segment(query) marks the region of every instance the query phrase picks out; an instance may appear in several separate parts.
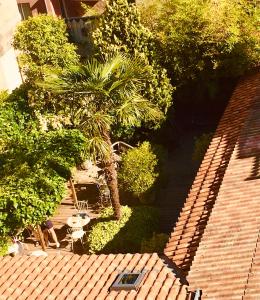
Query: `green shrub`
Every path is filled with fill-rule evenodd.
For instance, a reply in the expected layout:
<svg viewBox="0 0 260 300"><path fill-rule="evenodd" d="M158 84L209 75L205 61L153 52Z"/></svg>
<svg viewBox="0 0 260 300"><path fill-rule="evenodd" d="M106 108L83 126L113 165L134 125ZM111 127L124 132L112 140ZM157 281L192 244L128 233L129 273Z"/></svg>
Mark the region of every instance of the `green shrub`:
<svg viewBox="0 0 260 300"><path fill-rule="evenodd" d="M210 143L212 139L213 135L213 133L206 133L194 139L196 140L195 141L194 150L192 155L192 159L194 162L198 161L198 162L202 161L203 158Z"/></svg>
<svg viewBox="0 0 260 300"><path fill-rule="evenodd" d="M113 208L108 208L104 209L97 224L93 225L88 236L89 252L92 253L131 253L140 252L142 240L147 239L152 236L153 232L158 231L158 211L152 207L143 206L130 208L126 206L122 206L122 218L119 220L113 220Z"/></svg>
<svg viewBox="0 0 260 300"><path fill-rule="evenodd" d="M135 148L129 150L124 154L122 156L122 160L120 168L118 172L118 176L119 182L121 189L131 192L136 196L140 198L141 197L152 188L159 174L155 171L158 164L158 160L156 156L152 151L151 146L149 142L144 142L139 146Z"/></svg>
<svg viewBox="0 0 260 300"><path fill-rule="evenodd" d="M50 66L63 68L67 66L73 65L78 62L78 56L76 53L76 47L72 44L68 42L68 35L66 31L66 25L64 20L52 16L42 15L30 18L22 22L18 25L15 33L13 42L14 48L21 51L20 62L23 70L28 78L34 81L36 77L41 76L43 72L43 68Z"/></svg>
<svg viewBox="0 0 260 300"><path fill-rule="evenodd" d="M152 238L145 240L142 241L141 248L141 253L152 253L156 252L157 253L162 254L169 237L167 234L161 233L155 234L154 232Z"/></svg>
<svg viewBox="0 0 260 300"><path fill-rule="evenodd" d="M89 249L90 253L96 253L102 250L108 243L112 241L114 237L118 234L121 228L125 226L129 219L132 213L132 210L126 206L121 207L122 215L120 220L113 220L113 211L111 207L104 209L101 213L100 219L98 223L93 226L88 237Z"/></svg>

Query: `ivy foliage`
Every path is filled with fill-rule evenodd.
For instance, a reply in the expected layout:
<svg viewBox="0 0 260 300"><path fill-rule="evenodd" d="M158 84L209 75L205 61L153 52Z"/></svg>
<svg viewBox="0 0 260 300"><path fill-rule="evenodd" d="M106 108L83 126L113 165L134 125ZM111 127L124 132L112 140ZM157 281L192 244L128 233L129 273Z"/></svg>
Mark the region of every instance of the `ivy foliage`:
<svg viewBox="0 0 260 300"><path fill-rule="evenodd" d="M171 104L173 87L171 85L165 69L162 68L158 62L158 55L155 40L152 33L145 27L141 23L140 16L137 8L134 3L129 4L127 0L111 0L107 5L106 10L100 18L96 29L93 33L93 41L96 48L97 55L101 57L107 57L115 53L119 52L133 56L137 56L142 58L148 67L150 75L144 83L142 90L142 95L155 104L166 113Z"/></svg>
<svg viewBox="0 0 260 300"><path fill-rule="evenodd" d="M260 9L252 1L240 0L226 0L214 1L192 0L180 0L158 1L151 0L141 9L143 22L152 30L163 50L163 58L167 67L176 83L182 84L192 79L200 78L206 81L208 77L219 76L235 76L240 75L246 70L253 67L259 63L260 56L259 47L259 16Z"/></svg>
<svg viewBox="0 0 260 300"><path fill-rule="evenodd" d="M22 22L17 26L14 36L13 44L14 48L21 51L20 60L22 68L28 79L34 79L42 74L44 69L50 66L64 68L78 63L79 59L78 55L76 53L76 47L72 44L68 42L68 35L65 22L61 19L56 17L44 15L40 15L35 17L30 17L29 19Z"/></svg>
<svg viewBox="0 0 260 300"><path fill-rule="evenodd" d="M98 221L91 229L88 237L89 251L91 253L133 253L140 252L142 241L151 237L158 229L158 219L159 217L158 212L155 208L146 206L134 207L122 206L122 216L120 220L115 220L113 217L113 209L109 207L104 209L101 213L101 217Z"/></svg>
<svg viewBox="0 0 260 300"><path fill-rule="evenodd" d="M66 191L65 186L66 179L70 176L70 170L74 165L80 161L81 154L84 150L85 138L79 131L75 130L62 129L55 131L44 131L29 105L26 91L23 87L14 91L11 95L6 97L0 104L0 213L0 236L6 239L9 235L14 235L21 229L30 224L35 224L40 223L49 216L53 215L57 206L60 202Z"/></svg>
<svg viewBox="0 0 260 300"><path fill-rule="evenodd" d="M129 149L126 153L122 155L122 160L121 165L119 169L118 176L119 182L122 189L130 192L137 197L141 197L152 188L158 176L156 169L158 165L158 160L156 156L153 152L151 146L149 142L145 142L140 145L132 149Z"/></svg>

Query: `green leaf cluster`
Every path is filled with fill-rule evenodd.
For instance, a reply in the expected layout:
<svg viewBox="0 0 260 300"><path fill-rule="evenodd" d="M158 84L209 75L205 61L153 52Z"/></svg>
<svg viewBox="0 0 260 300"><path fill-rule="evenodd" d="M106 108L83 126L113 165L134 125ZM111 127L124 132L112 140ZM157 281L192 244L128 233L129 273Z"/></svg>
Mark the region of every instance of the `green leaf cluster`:
<svg viewBox="0 0 260 300"><path fill-rule="evenodd" d="M44 15L40 15L38 16L29 18L29 19L22 22L17 26L13 41L14 48L21 51L20 62L23 70L26 75L28 80L35 80L35 77L38 77L42 75L44 69L51 66L64 68L78 63L79 59L78 55L76 53L76 47L72 44L68 42L68 35L65 22L61 19L56 17Z"/></svg>
<svg viewBox="0 0 260 300"><path fill-rule="evenodd" d="M77 130L62 129L55 131L44 131L29 104L26 89L21 87L5 98L0 104L0 218L0 235L2 238L15 234L29 224L39 224L47 217L53 215L57 206L60 202L65 194L66 190L65 184L70 174L71 169L80 159L85 146L85 137Z"/></svg>
<svg viewBox="0 0 260 300"><path fill-rule="evenodd" d="M88 238L89 250L90 253L133 253L140 252L142 241L151 237L153 233L158 230L158 212L155 208L146 206L134 207L131 208L126 206L122 206L122 216L120 220L114 220L113 215L113 208L108 208L104 209L98 222L92 227Z"/></svg>
<svg viewBox="0 0 260 300"><path fill-rule="evenodd" d="M0 243L0 257L6 255L6 254L8 251L8 249L9 245L13 244L11 243L11 239L7 237L3 236L1 236Z"/></svg>
<svg viewBox="0 0 260 300"><path fill-rule="evenodd" d="M130 192L134 194L135 196L140 197L142 196L152 188L158 176L156 169L158 165L158 160L156 156L152 150L151 146L149 142L144 142L136 148L130 149L124 154L122 155L122 159L118 174L119 183L121 188Z"/></svg>
<svg viewBox="0 0 260 300"><path fill-rule="evenodd" d="M162 110L166 112L171 104L172 98L172 93L173 89L171 85L165 69L162 68L158 62L158 55L155 40L152 33L145 27L141 23L140 16L137 8L134 3L129 4L127 0L111 0L107 5L106 10L100 18L97 28L93 33L93 41L96 48L97 55L101 57L105 57L118 52L140 57L148 67L150 77L143 83L142 94L143 96L158 106Z"/></svg>
<svg viewBox="0 0 260 300"><path fill-rule="evenodd" d="M150 28L156 36L162 50L162 55L165 65L172 75L177 84L181 84L191 79L200 78L206 81L209 77L220 76L224 77L241 75L244 71L257 65L260 59L259 18L260 9L250 1L242 0L223 0L215 1L193 0L180 0L158 1L150 0L141 10L144 23L148 26L150 21ZM146 13L151 8L153 15Z"/></svg>

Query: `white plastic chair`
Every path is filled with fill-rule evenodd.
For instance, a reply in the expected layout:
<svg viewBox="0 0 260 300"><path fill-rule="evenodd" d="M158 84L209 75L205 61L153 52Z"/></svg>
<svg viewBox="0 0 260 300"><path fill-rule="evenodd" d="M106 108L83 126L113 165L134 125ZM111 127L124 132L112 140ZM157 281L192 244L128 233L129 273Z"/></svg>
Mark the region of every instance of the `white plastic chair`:
<svg viewBox="0 0 260 300"><path fill-rule="evenodd" d="M69 239L70 244L71 242L71 247L73 254L74 252L74 243L78 241L79 239L83 247L83 238L85 234L85 230L84 232L82 228L68 228L67 233L68 231L69 237L68 235Z"/></svg>
<svg viewBox="0 0 260 300"><path fill-rule="evenodd" d="M88 201L77 201L77 203L75 203L75 208L77 209L78 213L87 213L88 207Z"/></svg>

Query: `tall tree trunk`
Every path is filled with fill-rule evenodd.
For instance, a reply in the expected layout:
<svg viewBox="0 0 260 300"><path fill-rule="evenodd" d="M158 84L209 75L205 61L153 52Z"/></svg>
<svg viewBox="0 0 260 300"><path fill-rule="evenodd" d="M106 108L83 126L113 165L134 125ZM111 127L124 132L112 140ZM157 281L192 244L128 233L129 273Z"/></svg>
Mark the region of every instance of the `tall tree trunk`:
<svg viewBox="0 0 260 300"><path fill-rule="evenodd" d="M115 218L118 220L121 218L121 208L119 196L118 186L117 173L114 162L112 150L112 145L109 133L108 132L104 132L104 138L107 143L110 147L111 151L110 152L109 157L105 162L105 171L107 184L110 191L111 200L114 211Z"/></svg>

